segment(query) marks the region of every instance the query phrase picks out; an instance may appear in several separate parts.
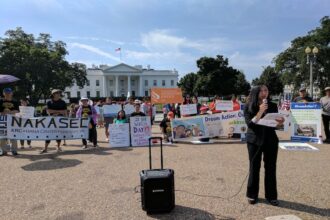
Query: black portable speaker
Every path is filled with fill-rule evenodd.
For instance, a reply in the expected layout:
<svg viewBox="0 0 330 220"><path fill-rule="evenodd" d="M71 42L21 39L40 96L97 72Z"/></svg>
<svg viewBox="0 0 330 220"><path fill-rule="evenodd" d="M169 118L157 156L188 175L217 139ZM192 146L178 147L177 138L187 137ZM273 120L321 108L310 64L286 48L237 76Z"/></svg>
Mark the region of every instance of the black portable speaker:
<svg viewBox="0 0 330 220"><path fill-rule="evenodd" d="M163 160L162 141L162 137L149 137L149 160L150 170L143 170L140 172L141 190L141 195L142 209L146 211L149 214L166 212L170 212L175 206L175 199L174 176L174 170L170 169L163 169ZM152 169L151 148L151 141L154 139L160 139L161 163L161 169Z"/></svg>

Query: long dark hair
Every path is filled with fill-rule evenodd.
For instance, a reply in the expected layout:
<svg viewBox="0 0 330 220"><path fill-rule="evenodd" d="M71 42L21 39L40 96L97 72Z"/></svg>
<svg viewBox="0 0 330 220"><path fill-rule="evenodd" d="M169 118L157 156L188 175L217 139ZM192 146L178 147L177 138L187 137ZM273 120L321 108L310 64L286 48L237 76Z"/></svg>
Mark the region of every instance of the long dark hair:
<svg viewBox="0 0 330 220"><path fill-rule="evenodd" d="M253 114L256 114L259 110L259 94L261 90L262 87L268 87L265 85L259 85L252 88L248 97L247 105L248 107L248 111ZM270 99L268 94L267 101L270 102Z"/></svg>
<svg viewBox="0 0 330 220"><path fill-rule="evenodd" d="M119 120L120 118L119 113L122 112L123 112L124 116L123 114L123 117L120 119L126 119L126 114L124 110L120 110L117 114L117 120Z"/></svg>

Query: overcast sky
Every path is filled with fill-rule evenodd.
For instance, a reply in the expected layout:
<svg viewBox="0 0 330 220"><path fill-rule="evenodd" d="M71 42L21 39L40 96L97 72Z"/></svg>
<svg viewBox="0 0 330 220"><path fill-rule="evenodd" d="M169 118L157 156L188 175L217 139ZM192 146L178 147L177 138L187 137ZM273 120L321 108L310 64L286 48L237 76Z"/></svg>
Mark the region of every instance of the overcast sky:
<svg viewBox="0 0 330 220"><path fill-rule="evenodd" d="M288 47L292 39L305 34L319 25L319 20L330 13L330 0L180 0L69 0L1 0L0 15L0 37L4 37L6 30L22 27L25 32L37 35L41 33L49 33L56 40L61 40L66 43L69 54L66 58L71 62L81 62L89 66L103 64L115 65L122 62L132 65L149 65L155 69L178 69L180 76L197 71L196 60L203 56L214 56L219 54L229 58L230 65L243 71L249 80L259 76L264 66L270 65L274 56ZM122 47L122 61L119 53L114 50Z"/></svg>

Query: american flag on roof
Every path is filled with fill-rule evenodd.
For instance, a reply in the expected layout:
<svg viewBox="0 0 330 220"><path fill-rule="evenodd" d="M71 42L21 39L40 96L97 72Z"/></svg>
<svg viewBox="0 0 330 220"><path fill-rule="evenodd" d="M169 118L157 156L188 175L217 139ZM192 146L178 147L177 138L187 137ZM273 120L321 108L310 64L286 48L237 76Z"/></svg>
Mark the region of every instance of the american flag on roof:
<svg viewBox="0 0 330 220"><path fill-rule="evenodd" d="M121 50L120 46L119 48L116 48L115 50L116 52L121 51Z"/></svg>

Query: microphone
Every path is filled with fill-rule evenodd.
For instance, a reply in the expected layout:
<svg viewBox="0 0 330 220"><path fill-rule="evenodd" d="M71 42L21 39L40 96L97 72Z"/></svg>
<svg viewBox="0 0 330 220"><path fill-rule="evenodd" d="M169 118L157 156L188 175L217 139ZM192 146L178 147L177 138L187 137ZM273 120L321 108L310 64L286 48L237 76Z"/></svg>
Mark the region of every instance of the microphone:
<svg viewBox="0 0 330 220"><path fill-rule="evenodd" d="M268 100L267 99L263 99L263 103L266 104L268 103Z"/></svg>

